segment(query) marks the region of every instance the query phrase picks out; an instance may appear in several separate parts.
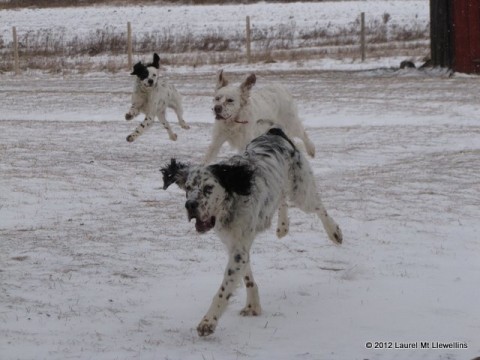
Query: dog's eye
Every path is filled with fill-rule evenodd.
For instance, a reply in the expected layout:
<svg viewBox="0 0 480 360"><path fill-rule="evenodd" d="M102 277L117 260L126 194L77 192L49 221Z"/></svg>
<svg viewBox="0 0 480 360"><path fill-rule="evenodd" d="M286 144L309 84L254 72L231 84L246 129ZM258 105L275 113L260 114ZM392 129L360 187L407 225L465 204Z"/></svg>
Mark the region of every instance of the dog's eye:
<svg viewBox="0 0 480 360"><path fill-rule="evenodd" d="M213 187L212 185L206 185L205 187L204 185L203 191L204 195L208 195L212 193Z"/></svg>
<svg viewBox="0 0 480 360"><path fill-rule="evenodd" d="M214 97L216 98L213 100L218 101L220 100L220 97Z"/></svg>
<svg viewBox="0 0 480 360"><path fill-rule="evenodd" d="M227 98L227 102L230 103L234 102L234 99L229 98L228 100Z"/></svg>

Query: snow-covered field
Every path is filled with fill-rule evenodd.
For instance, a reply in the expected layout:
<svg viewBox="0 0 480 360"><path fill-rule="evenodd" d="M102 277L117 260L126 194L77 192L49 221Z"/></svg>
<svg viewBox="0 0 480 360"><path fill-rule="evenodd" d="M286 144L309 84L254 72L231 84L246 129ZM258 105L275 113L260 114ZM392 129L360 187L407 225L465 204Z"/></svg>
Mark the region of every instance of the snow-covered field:
<svg viewBox="0 0 480 360"><path fill-rule="evenodd" d="M245 289L239 288L213 336L199 339L195 329L220 283L226 262L225 250L213 232L198 236L184 212L184 194L174 186L163 192L159 168L173 156L185 161L200 162L209 143L213 119L211 109L216 67L167 68L165 74L184 96L185 117L192 129L181 130L170 111L167 115L179 139L173 143L158 123L132 145L124 140L141 118L127 123L123 117L129 106L132 83L127 71L118 74L48 75L27 71L18 77L0 73L0 359L96 359L209 359L264 359L347 360L405 359L468 360L480 355L480 171L480 77L457 74L450 78L444 71L400 71L389 68L398 65L402 57L358 63L347 59L254 65L231 64L225 69L232 81L240 81L250 70L257 73L257 86L278 81L288 86L298 102L299 110L318 152L311 162L327 209L344 230L344 244L339 248L328 241L320 222L313 216L290 209L290 235L278 241L273 229L257 237L251 256L264 312L257 318L243 318L237 314L244 304ZM334 11L357 13L361 5L382 13L402 8L407 14L416 3L428 8L428 1L350 1L347 9L344 2L324 3L332 20ZM54 13L33 17L27 24L55 24ZM12 12L1 12L0 26L20 25ZM311 10L293 17L309 19ZM248 5L236 9L244 18ZM225 146L222 157L233 153ZM95 21L93 13L82 21ZM45 10L27 10L38 15ZM171 7L171 13L183 7Z"/></svg>
<svg viewBox="0 0 480 360"><path fill-rule="evenodd" d="M9 10L0 10L0 35L10 42L12 27L16 25L19 36L26 32L46 29L61 30L67 38L88 33L109 26L124 32L127 22L131 22L135 34L153 31L178 33L191 32L197 35L215 30L227 34L233 35L239 32L243 33L245 28L245 17L250 15L253 28L267 29L282 24L294 24L299 29L308 29L320 24L329 28L344 26L355 21L361 12L366 12L367 20L378 19L385 13L390 14L390 26L398 26L414 22L428 24L429 20L428 0L380 0L354 1L273 4L263 3L244 5L225 5L195 6L179 5L151 6L130 6L114 7L104 6L80 8L69 8Z"/></svg>
<svg viewBox="0 0 480 360"><path fill-rule="evenodd" d="M479 263L480 241L480 131L479 78L381 70L361 71L292 70L258 71L258 85L279 80L292 90L319 155L312 161L325 204L344 231L345 241L342 247L331 246L316 218L291 209L291 233L282 240L276 239L273 230L258 237L253 249L253 266L260 289L264 312L259 318L242 318L237 313L243 305L244 289L238 289L214 336L201 340L194 330L220 283L227 255L213 232L199 236L185 218L183 193L177 189L162 191L159 167L173 156L194 162L201 160L209 141L212 119L210 108L214 71L168 73L170 79L185 96L186 117L193 129L184 131L172 120L180 139L172 143L158 124L131 145L124 140L135 124L122 119L128 105L131 83L128 74L61 77L28 74L18 77L0 75L0 155L0 353L2 359L405 359L471 359L480 353ZM393 347L408 343L436 345L436 341L458 347L451 349L366 349L366 342L392 342Z"/></svg>

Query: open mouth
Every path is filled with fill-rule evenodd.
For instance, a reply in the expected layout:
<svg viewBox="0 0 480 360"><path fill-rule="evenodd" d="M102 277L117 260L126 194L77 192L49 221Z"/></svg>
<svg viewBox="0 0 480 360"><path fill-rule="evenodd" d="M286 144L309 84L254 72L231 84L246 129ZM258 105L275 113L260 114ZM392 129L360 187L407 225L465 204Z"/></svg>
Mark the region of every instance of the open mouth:
<svg viewBox="0 0 480 360"><path fill-rule="evenodd" d="M212 229L215 225L216 220L214 216L211 217L204 221L202 221L197 218L194 219L196 220L195 227L198 233L204 233Z"/></svg>
<svg viewBox="0 0 480 360"><path fill-rule="evenodd" d="M224 116L219 113L215 113L216 117L214 118L217 120L227 120L231 118L231 116L227 116L227 117Z"/></svg>

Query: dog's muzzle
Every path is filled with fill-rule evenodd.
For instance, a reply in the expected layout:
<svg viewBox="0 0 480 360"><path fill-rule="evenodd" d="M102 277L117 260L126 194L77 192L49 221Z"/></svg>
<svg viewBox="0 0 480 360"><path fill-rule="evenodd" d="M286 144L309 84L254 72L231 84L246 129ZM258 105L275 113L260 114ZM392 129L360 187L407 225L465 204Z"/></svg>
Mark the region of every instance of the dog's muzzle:
<svg viewBox="0 0 480 360"><path fill-rule="evenodd" d="M221 114L223 109L221 105L215 105L213 109L214 112L216 116L216 120L225 120L225 119Z"/></svg>
<svg viewBox="0 0 480 360"><path fill-rule="evenodd" d="M185 209L186 207L189 223L192 219L196 219L195 227L198 233L204 233L212 229L215 225L216 220L214 216L212 216L202 221L198 213L198 202L195 200L188 200L185 204Z"/></svg>
<svg viewBox="0 0 480 360"><path fill-rule="evenodd" d="M197 218L198 214L197 215L198 206L198 202L195 200L187 200L185 204L185 207L187 211L189 221L193 218Z"/></svg>

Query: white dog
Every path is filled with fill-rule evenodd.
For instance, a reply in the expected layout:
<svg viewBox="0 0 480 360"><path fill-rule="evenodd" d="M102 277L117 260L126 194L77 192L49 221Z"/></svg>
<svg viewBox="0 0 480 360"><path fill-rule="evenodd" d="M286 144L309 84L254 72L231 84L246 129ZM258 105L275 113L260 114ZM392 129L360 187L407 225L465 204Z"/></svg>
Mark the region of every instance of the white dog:
<svg viewBox="0 0 480 360"><path fill-rule="evenodd" d="M165 81L159 79L159 66L160 58L155 52L153 58L153 62L145 65L140 62L134 65L133 71L130 75L136 75L131 107L125 116L125 120L131 120L141 112L145 114L145 119L127 138L127 142L132 142L153 124L156 115L167 131L170 139L174 141L178 138L172 130L167 120L165 115L167 107L173 109L177 116L180 126L185 129L190 129L183 118L183 112L181 96L173 85L169 84Z"/></svg>
<svg viewBox="0 0 480 360"><path fill-rule="evenodd" d="M279 125L290 138L300 138L304 143L308 154L313 157L315 153L315 147L308 137L298 116L296 105L292 97L284 87L278 84L268 85L256 91L250 91L257 81L254 74L249 75L239 87L229 85L221 69L217 75L217 82L213 109L216 119L214 126L212 140L204 159L205 163L211 162L217 155L222 145L227 142L235 149L242 151L249 142L264 132L273 125Z"/></svg>
<svg viewBox="0 0 480 360"><path fill-rule="evenodd" d="M174 182L186 192L187 199L185 205L189 221L194 218L196 230L201 233L214 229L228 249L228 261L223 280L208 311L196 329L201 337L213 333L222 314L238 283L243 278L247 292L246 306L240 313L245 316L255 316L261 313L258 289L253 277L250 262L250 248L257 234L270 227L272 219L279 205L286 198L300 209L308 213L316 213L321 220L330 239L337 244L342 243L342 233L339 227L327 213L316 188L314 176L307 160L282 130L275 128L250 142L243 155L236 155L228 160L212 165L195 166L184 164L172 159L170 164L162 169L165 190Z"/></svg>

